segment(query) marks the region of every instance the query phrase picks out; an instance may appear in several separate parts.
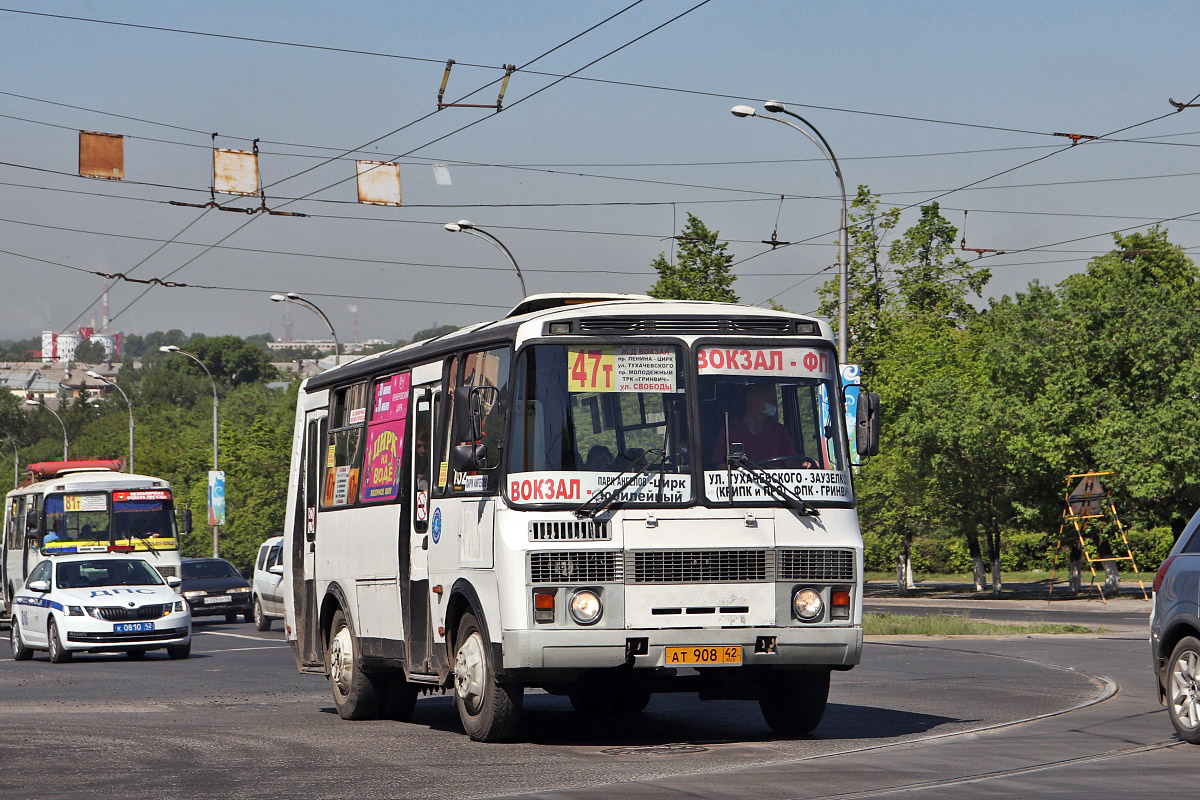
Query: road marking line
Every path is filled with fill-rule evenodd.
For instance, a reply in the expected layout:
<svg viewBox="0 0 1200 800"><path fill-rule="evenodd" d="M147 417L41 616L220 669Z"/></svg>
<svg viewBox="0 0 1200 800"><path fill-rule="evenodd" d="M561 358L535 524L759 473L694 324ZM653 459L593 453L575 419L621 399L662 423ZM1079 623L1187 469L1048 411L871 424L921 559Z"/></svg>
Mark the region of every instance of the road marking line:
<svg viewBox="0 0 1200 800"><path fill-rule="evenodd" d="M284 649L290 647L287 645L270 645L268 646L252 647L230 648L210 651L216 653L221 653L267 649Z"/></svg>
<svg viewBox="0 0 1200 800"><path fill-rule="evenodd" d="M255 641L272 641L272 639L267 639L263 637L224 632L208 631L197 631L193 628L193 635L211 635L247 639Z"/></svg>

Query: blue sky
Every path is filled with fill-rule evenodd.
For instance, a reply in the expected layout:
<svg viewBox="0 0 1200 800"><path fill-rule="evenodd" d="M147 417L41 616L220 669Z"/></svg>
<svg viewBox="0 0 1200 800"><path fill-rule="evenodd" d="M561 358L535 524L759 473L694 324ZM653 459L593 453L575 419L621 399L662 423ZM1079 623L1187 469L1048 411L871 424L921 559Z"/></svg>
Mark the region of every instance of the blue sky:
<svg viewBox="0 0 1200 800"><path fill-rule="evenodd" d="M583 71L580 76L689 90L685 92L567 80L523 101L555 78L518 71L509 84L504 113L451 108L430 116L447 57L457 61L447 94L453 98L496 79L500 72L466 65L523 64L624 8L629 2L99 3L42 1L8 8L419 57L426 62L183 35L0 11L0 143L0 200L1 253L0 336L11 339L87 323L104 280L20 256L106 272L127 272L190 223L186 232L131 273L140 278L165 277L211 244L229 238L170 277L176 281L259 291L156 288L130 305L146 287L119 283L110 293L116 328L137 333L172 327L209 333L282 333L280 307L267 301L269 292L293 290L315 299L349 339L355 304L361 337L401 338L431 324L494 318L518 300L517 282L498 252L475 238L444 232L441 224L464 217L502 237L526 271L530 291L596 290L642 292L655 280L648 265L692 212L731 241L739 275L735 288L747 303L774 296L791 310L808 312L835 256L836 180L811 143L783 126L729 115L733 104L780 98L819 127L841 160L849 189L863 183L904 206L1000 172L1066 145L1051 132L1102 134L1170 112L1167 97L1187 100L1200 92L1194 45L1198 9L1194 3L1029 3L737 2L714 0ZM1200 107L1120 134L1156 141L1083 144L939 201L955 225L969 208L968 246L1019 250L1199 211L1200 123ZM287 207L315 215L304 218L248 217L166 205L165 200L207 200L212 131L221 147L243 148L260 136L269 206L324 188L313 198ZM571 72L694 6L697 0L646 0L531 66L556 75ZM1111 244L1104 235L1060 247L986 259L994 275L982 298L1021 290L1032 279L1054 284ZM356 206L352 159L324 163L313 155L335 155L410 124L357 156L401 158L404 208ZM128 135L125 184L75 177L78 129ZM1194 218L1168 223L1174 242L1200 247ZM779 215L779 239L814 242L760 255ZM450 164L453 186L436 186L427 158ZM296 336L320 336L319 320L295 314ZM898 119L877 114L923 117L1026 132ZM658 203L653 205L529 206L536 203ZM53 103L140 118L140 123ZM479 124L417 150L475 119ZM494 86L471 101L495 102Z"/></svg>

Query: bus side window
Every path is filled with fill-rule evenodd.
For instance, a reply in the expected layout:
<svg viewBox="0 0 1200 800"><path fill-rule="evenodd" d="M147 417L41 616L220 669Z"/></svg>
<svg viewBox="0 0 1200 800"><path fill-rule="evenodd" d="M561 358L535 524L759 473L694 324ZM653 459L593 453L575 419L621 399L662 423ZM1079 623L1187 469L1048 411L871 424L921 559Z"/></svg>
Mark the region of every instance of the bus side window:
<svg viewBox="0 0 1200 800"><path fill-rule="evenodd" d="M457 467L466 474L455 478L463 480L453 489L469 493L495 493L499 489L497 475L502 452L507 419L511 351L506 346L490 350L473 352L464 357L462 384L463 388L490 387L499 391L492 393L493 402L480 409L482 414L478 438L468 429L454 430L450 440L456 444L484 445L486 461L492 468L485 470ZM469 422L469 414L449 414L452 423L464 426ZM450 399L453 404L464 400L464 396L455 396L452 391Z"/></svg>
<svg viewBox="0 0 1200 800"><path fill-rule="evenodd" d="M429 445L433 434L432 422L434 417L430 399L423 399L417 402L413 434L414 438L414 462L413 466L414 486L414 495L417 499L418 507L426 509L424 516L419 510L414 516L414 530L419 533L424 533L428 527L428 494L433 478L433 451ZM420 494L425 492L425 503L421 505Z"/></svg>
<svg viewBox="0 0 1200 800"><path fill-rule="evenodd" d="M432 491L435 498L445 495L449 478L449 455L452 439L450 433L453 417L453 400L454 390L458 384L459 356L454 356L449 362L447 389L445 393L446 401L442 403L441 394L435 396L435 405L434 424L438 435L434 451L436 455L435 462L436 469L435 480Z"/></svg>
<svg viewBox="0 0 1200 800"><path fill-rule="evenodd" d="M324 462L325 477L322 486L321 508L327 508L351 505L357 500L362 468L368 397L368 384L364 382L337 391Z"/></svg>

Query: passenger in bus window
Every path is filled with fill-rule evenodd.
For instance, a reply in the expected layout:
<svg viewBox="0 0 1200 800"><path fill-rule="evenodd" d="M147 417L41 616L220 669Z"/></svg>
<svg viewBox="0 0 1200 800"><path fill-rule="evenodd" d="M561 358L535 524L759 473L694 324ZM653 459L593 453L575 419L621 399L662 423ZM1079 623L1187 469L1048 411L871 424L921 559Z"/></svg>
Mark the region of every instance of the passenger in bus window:
<svg viewBox="0 0 1200 800"><path fill-rule="evenodd" d="M607 446L596 444L589 451L584 464L585 471L595 471L600 472L607 471L611 471L614 459L611 451Z"/></svg>
<svg viewBox="0 0 1200 800"><path fill-rule="evenodd" d="M785 427L776 418L778 411L774 385L767 383L745 385L740 397L735 397L729 408L729 443L742 443L745 456L755 464L773 459L797 455L794 444ZM712 452L712 463L719 464L725 462L727 455L727 445L723 430Z"/></svg>
<svg viewBox="0 0 1200 800"><path fill-rule="evenodd" d="M60 516L54 523L52 527L48 530L43 540L43 544L61 541L65 539L65 519Z"/></svg>

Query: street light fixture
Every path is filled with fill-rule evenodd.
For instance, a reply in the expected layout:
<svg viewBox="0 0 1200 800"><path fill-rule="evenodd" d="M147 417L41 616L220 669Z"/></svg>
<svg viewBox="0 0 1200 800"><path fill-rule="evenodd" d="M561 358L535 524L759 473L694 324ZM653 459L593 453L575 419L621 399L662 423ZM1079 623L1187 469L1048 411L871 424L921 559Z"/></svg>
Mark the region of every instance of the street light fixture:
<svg viewBox="0 0 1200 800"><path fill-rule="evenodd" d="M514 257L507 247L495 236L477 227L467 220L460 220L456 223L448 223L443 227L450 232L460 232L470 234L489 242L502 251L516 272L521 286L522 300L528 295L522 272Z"/></svg>
<svg viewBox="0 0 1200 800"><path fill-rule="evenodd" d="M210 371L201 360L194 355L174 345L164 345L159 347L159 351L168 355L176 353L190 358L200 366L208 377L212 386L213 396L213 464L212 468L214 472L218 470L218 437L219 403L216 383ZM213 557L219 557L219 525L215 524L212 526L213 538Z"/></svg>
<svg viewBox="0 0 1200 800"><path fill-rule="evenodd" d="M133 473L134 469L134 417L130 398L116 382L102 375L95 371L87 371L86 375L105 384L117 389L127 404L129 415L129 439L127 473Z"/></svg>
<svg viewBox="0 0 1200 800"><path fill-rule="evenodd" d="M285 294L271 294L270 299L274 302L288 302L302 306L317 314L325 323L329 330L334 341L335 349L334 353L335 357L334 366L340 366L340 344L333 326L326 314L312 302L294 292L289 292Z"/></svg>
<svg viewBox="0 0 1200 800"><path fill-rule="evenodd" d="M800 132L816 145L832 166L839 183L842 199L842 205L839 232L839 361L845 364L848 360L848 202L843 176L838 162L828 142L814 125L804 118L788 110L784 104L777 101L767 101L763 107L768 112L785 114L798 120L810 129L812 133L789 121L775 117L758 114L754 108L746 105L736 105L730 110L733 115L739 117L757 117L782 123Z"/></svg>
<svg viewBox="0 0 1200 800"><path fill-rule="evenodd" d="M64 422L60 415L52 409L47 406L42 400L27 399L24 405L38 406L50 412L59 422L63 432L63 461L68 461L68 439L67 430Z"/></svg>

